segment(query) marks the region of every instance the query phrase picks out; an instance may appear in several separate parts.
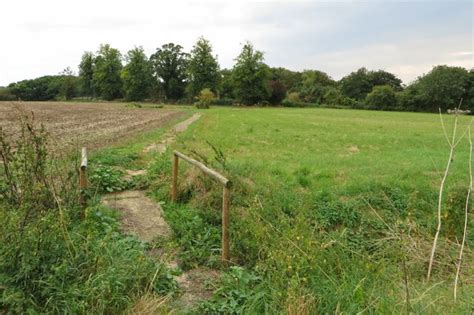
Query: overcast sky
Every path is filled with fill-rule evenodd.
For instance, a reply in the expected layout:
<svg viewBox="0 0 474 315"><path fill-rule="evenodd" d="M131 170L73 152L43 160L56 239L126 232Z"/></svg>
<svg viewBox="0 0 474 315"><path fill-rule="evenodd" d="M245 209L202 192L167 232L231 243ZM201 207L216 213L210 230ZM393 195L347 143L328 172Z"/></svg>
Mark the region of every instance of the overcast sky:
<svg viewBox="0 0 474 315"><path fill-rule="evenodd" d="M461 66L468 68L473 68L473 5L471 1L325 1L207 1L83 0L4 0L0 5L0 86L19 80L33 78L48 74L57 74L69 65L75 72L83 51L96 51L101 43L108 43L124 52L136 46L143 46L149 55L163 44L171 41L180 44L188 51L199 36L203 36L211 41L222 68L231 67L245 40L253 42L256 48L265 52L266 63L272 66L281 66L294 70L319 69L338 79L362 66L372 69L383 69L395 73L406 83L429 71L433 65L442 64Z"/></svg>

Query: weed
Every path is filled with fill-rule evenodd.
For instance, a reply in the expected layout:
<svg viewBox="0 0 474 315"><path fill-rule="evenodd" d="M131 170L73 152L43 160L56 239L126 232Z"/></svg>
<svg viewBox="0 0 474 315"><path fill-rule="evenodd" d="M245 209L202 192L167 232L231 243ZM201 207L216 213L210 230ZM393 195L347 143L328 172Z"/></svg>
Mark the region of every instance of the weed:
<svg viewBox="0 0 474 315"><path fill-rule="evenodd" d="M132 108L141 108L143 107L142 104L137 103L133 102L135 103L129 103L125 105L125 107Z"/></svg>
<svg viewBox="0 0 474 315"><path fill-rule="evenodd" d="M130 188L131 184L128 182L122 179L124 173L117 169L107 166L99 166L94 168L91 174L90 179L93 190L97 190L100 192L108 192L121 191Z"/></svg>
<svg viewBox="0 0 474 315"><path fill-rule="evenodd" d="M265 297L266 292L260 284L263 279L253 272L240 267L231 267L229 272L222 276L220 286L214 293L213 297L208 301L203 302L198 308L200 313L221 314L242 314L248 312L249 305L257 303L262 307L262 302ZM258 309L255 305L250 306L254 312ZM263 307L259 310L263 311Z"/></svg>

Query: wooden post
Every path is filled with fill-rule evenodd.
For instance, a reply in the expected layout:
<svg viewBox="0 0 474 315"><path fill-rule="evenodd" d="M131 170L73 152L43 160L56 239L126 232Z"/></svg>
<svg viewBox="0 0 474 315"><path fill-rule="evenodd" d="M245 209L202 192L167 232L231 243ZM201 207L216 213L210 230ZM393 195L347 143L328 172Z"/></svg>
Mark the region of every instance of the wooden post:
<svg viewBox="0 0 474 315"><path fill-rule="evenodd" d="M85 147L83 147L81 153L81 163L79 171L79 178L80 198L80 202L82 206L86 206L86 198L84 190L87 189L88 184L87 177L87 151Z"/></svg>
<svg viewBox="0 0 474 315"><path fill-rule="evenodd" d="M177 182L179 166L178 163L179 163L179 159L178 155L174 154L173 155L173 161L172 180L172 185L171 198L172 202L176 202L177 200Z"/></svg>
<svg viewBox="0 0 474 315"><path fill-rule="evenodd" d="M177 151L174 151L173 158L172 180L171 195L172 202L176 202L177 198L177 188L178 166L179 157L202 170L206 174L212 177L223 185L223 193L222 216L222 237L221 241L222 251L221 261L226 267L230 261L229 229L230 223L230 215L229 211L230 205L230 193L232 185L232 182L216 171L207 167L206 165Z"/></svg>
<svg viewBox="0 0 474 315"><path fill-rule="evenodd" d="M223 197L222 220L222 255L221 260L226 266L230 260L229 236L230 214L229 215L230 200L230 188L224 186L223 191Z"/></svg>

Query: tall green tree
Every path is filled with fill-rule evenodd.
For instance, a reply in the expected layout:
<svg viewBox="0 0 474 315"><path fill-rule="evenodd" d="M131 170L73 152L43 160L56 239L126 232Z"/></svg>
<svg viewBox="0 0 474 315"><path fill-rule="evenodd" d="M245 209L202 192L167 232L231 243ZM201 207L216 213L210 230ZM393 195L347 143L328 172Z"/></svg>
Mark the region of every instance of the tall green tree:
<svg viewBox="0 0 474 315"><path fill-rule="evenodd" d="M363 100L372 90L375 86L380 86L385 85L390 86L393 90L398 91L402 90L401 80L393 74L383 70L373 71L369 71L365 68L361 68L356 71L341 79L340 83L341 91L346 97L358 100Z"/></svg>
<svg viewBox="0 0 474 315"><path fill-rule="evenodd" d="M111 100L122 97L122 87L121 70L122 72L121 53L116 49L107 44L99 46L100 48L95 59L95 65L93 75L93 83L98 95L107 100Z"/></svg>
<svg viewBox="0 0 474 315"><path fill-rule="evenodd" d="M401 91L402 89L402 81L392 73L383 70L379 70L377 71L373 71L369 72L369 79L373 87L374 86L378 86L387 85L389 86L396 91Z"/></svg>
<svg viewBox="0 0 474 315"><path fill-rule="evenodd" d="M231 69L223 69L220 71L219 88L219 96L222 98L228 98L232 99L235 97L234 94L234 85L232 71Z"/></svg>
<svg viewBox="0 0 474 315"><path fill-rule="evenodd" d="M284 68L279 67L277 68L271 68L270 71L270 79L275 81L279 81L284 84L285 88L289 91L293 91L297 89L301 83L302 77L302 76L301 72L297 72L289 70Z"/></svg>
<svg viewBox="0 0 474 315"><path fill-rule="evenodd" d="M353 99L359 100L363 100L366 96L371 91L373 87L370 76L369 71L364 67L359 69L355 72L353 72L341 79L340 84L341 91L343 95Z"/></svg>
<svg viewBox="0 0 474 315"><path fill-rule="evenodd" d="M61 97L61 92L63 77L64 76L58 75L56 76L45 76L29 80L25 80L18 82L9 84L8 87L12 94L15 95L17 99L27 101L44 101L57 99Z"/></svg>
<svg viewBox="0 0 474 315"><path fill-rule="evenodd" d="M465 68L459 67L452 67L444 65L440 65L435 67L427 74L419 78L409 89L414 89L417 95L418 103L416 110L429 111L437 111L439 107L444 110L457 107L462 97L465 109L471 102L470 96L471 86L471 75Z"/></svg>
<svg viewBox="0 0 474 315"><path fill-rule="evenodd" d="M270 74L268 66L264 62L264 56L262 52L254 49L253 45L248 41L243 47L241 52L237 58L233 70L233 79L235 86L235 95L242 103L247 105L256 104L268 98L269 94L267 83Z"/></svg>
<svg viewBox="0 0 474 315"><path fill-rule="evenodd" d="M367 106L371 109L381 110L394 109L397 107L397 100L395 92L393 88L389 85L376 85L373 89L367 96L365 101Z"/></svg>
<svg viewBox="0 0 474 315"><path fill-rule="evenodd" d="M212 55L212 47L209 41L202 37L198 39L191 52L189 62L187 69L188 75L188 89L191 96L193 97L197 95L205 88L210 88L215 94L218 90L219 78L219 65L217 60L217 56Z"/></svg>
<svg viewBox="0 0 474 315"><path fill-rule="evenodd" d="M466 88L466 93L465 97L466 99L464 105L465 103L465 108L469 109L473 115L474 113L474 70L472 67L469 71L469 79Z"/></svg>
<svg viewBox="0 0 474 315"><path fill-rule="evenodd" d="M182 46L171 43L164 45L155 52L150 58L152 66L153 74L158 83L162 86L166 98L170 100L176 100L182 98L184 94L186 86L186 69L188 61L188 54L184 52Z"/></svg>
<svg viewBox="0 0 474 315"><path fill-rule="evenodd" d="M316 103L320 104L324 102L324 96L330 87L335 87L337 83L330 76L324 72L316 70L306 70L301 74L300 96L305 102Z"/></svg>
<svg viewBox="0 0 474 315"><path fill-rule="evenodd" d="M127 100L139 101L149 97L153 79L151 65L142 47L139 47L129 50L125 58L127 63L123 69L121 74L123 82L124 93Z"/></svg>
<svg viewBox="0 0 474 315"><path fill-rule="evenodd" d="M93 83L94 61L94 56L92 52L85 52L82 56L81 61L79 65L79 83L80 95L87 96L91 97L95 96Z"/></svg>
<svg viewBox="0 0 474 315"><path fill-rule="evenodd" d="M67 68L63 70L60 74L62 78L61 82L60 93L61 97L65 99L65 100L69 100L76 96L78 89L78 78L74 73L68 66Z"/></svg>

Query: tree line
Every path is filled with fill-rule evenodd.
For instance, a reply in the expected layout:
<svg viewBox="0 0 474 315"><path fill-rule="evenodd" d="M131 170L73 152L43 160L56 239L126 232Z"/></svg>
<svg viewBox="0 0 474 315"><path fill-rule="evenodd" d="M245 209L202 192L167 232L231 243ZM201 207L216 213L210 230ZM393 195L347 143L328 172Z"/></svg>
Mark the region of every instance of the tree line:
<svg viewBox="0 0 474 315"><path fill-rule="evenodd" d="M361 108L381 110L436 111L440 108L444 110L454 108L463 97L463 108L474 110L474 70L442 65L436 66L428 73L420 76L413 82L405 87L397 76L384 70L370 71L365 68L361 68L336 81L327 74L317 70L293 71L283 68L273 68L265 64L263 52L256 50L250 41L244 44L231 69L221 69L216 56L209 41L202 37L197 40L190 52L185 52L181 45L170 43L163 45L148 57L142 47L135 47L124 54L107 44L101 45L97 53L85 52L79 65L79 72L76 76L69 68L55 76L44 76L36 79L17 82L0 89L0 100L25 100L38 101L80 98L112 100L123 99L130 101L149 101L187 104L195 102L199 96L203 95L217 105L279 105L293 107L320 106L350 108Z"/></svg>

